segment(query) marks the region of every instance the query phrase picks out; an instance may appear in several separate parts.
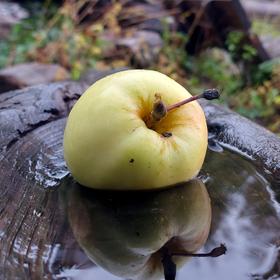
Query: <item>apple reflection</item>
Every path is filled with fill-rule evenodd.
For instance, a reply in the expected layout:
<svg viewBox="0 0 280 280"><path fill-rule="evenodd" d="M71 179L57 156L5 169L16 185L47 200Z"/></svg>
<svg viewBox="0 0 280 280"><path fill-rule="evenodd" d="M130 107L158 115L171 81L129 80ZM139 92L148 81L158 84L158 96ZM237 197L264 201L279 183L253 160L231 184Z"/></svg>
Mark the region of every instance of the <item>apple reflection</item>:
<svg viewBox="0 0 280 280"><path fill-rule="evenodd" d="M67 184L66 203L68 218L75 237L90 259L99 266L117 276L132 279L163 279L162 253L166 250L170 252L194 252L201 248L208 237L211 221L211 208L209 196L203 183L197 179L168 189L146 192L120 192L98 191L85 188L73 183ZM179 269L189 258L173 256L173 260Z"/></svg>

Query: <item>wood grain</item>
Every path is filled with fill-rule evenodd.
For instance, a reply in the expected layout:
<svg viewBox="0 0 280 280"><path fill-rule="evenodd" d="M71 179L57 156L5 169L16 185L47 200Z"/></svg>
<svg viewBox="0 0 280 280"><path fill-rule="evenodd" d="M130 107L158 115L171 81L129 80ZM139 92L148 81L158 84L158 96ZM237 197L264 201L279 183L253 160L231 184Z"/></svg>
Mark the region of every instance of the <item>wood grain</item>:
<svg viewBox="0 0 280 280"><path fill-rule="evenodd" d="M0 191L0 279L52 279L53 275L58 273L61 268L87 262L87 258L79 248L67 223L65 212L60 200L59 187L60 181L67 173L63 158L62 143L65 119L73 103L78 98L85 88L82 84L66 83L34 87L14 92L7 93L0 96L0 147L1 151L0 166L0 176L1 180Z"/></svg>

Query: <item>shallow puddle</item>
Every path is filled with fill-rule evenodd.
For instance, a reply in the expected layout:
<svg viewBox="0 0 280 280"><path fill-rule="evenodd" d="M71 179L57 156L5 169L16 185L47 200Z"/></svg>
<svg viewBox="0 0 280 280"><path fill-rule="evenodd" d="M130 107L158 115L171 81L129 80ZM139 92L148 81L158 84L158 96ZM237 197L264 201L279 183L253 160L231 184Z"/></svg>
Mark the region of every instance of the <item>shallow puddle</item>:
<svg viewBox="0 0 280 280"><path fill-rule="evenodd" d="M17 248L17 243L25 243L21 240L15 240L13 249L8 252L15 257L5 258L5 251L0 252L0 273L5 270L5 276L13 275L12 279L31 279L28 275L45 275L44 279L62 279L89 280L96 279L109 280L126 279L117 277L88 260L84 252L90 253L96 251L95 244L87 245L83 240L92 234L94 241L96 233L104 226L99 236L104 235L112 248L109 252L111 266L122 267L120 263L125 257L125 251L114 251L113 244L132 246L134 252L142 251L144 256L149 250L145 244L157 239L157 233L156 223L164 230L172 230L178 223L183 227L182 220L188 214L180 214L187 210L176 206L176 199L188 199L188 190L181 189L179 195L172 189L164 191L168 194L159 200L147 200L147 196L153 197L152 193L140 194L134 193L137 202L130 203L127 199L121 198L120 194L106 197L100 192L91 199L91 190L83 188L80 194L75 192L79 187L66 178L58 189L48 193L52 200L58 200L59 206L55 215L63 217L59 222L63 224L61 231L65 230L64 239L59 243L47 244L42 240L38 241L40 248L29 244L29 255L26 256L25 251ZM204 280L211 280L280 279L280 256L279 252L280 244L280 191L260 175L251 163L239 155L225 151L220 153L214 152L209 152L200 176L205 185L211 200L211 207L212 217L210 233L205 244L198 252L208 252L222 243L228 248L226 254L216 258L192 258L177 271L177 280L195 279ZM138 226L139 230L135 231L135 236L129 240L124 238L116 239L126 221L123 232L127 233L131 229ZM96 225L90 226L91 220L91 215L86 216L83 211L88 209L101 211L102 215L95 215ZM200 217L196 220L205 226L207 232L207 221L206 216L209 211L205 208L201 210ZM205 199L203 192L204 186L198 185L202 193L194 195L192 199L198 203ZM31 209L35 218L43 219L47 214L36 211ZM134 222L134 217L144 216L148 223L146 227L141 220ZM137 246L137 238L143 234L146 238ZM145 203L146 211L134 209L141 209L141 198ZM197 228L197 223L192 222L193 230L202 231ZM106 206L107 201L114 202L115 213L110 203ZM108 226L109 230L105 232L106 226L109 222L115 226ZM42 267L39 263L38 258L44 258ZM130 254L127 258L132 267ZM143 261L136 258L137 265ZM0 232L0 239L6 232ZM82 192L84 199L79 199ZM193 210L198 205L189 207ZM103 203L99 204L100 196ZM115 238L112 243L111 235ZM92 230L96 226L98 230ZM72 237L72 231L76 239ZM80 219L82 223L77 224ZM169 203L168 207L164 206Z"/></svg>
<svg viewBox="0 0 280 280"><path fill-rule="evenodd" d="M207 252L223 243L227 246L227 254L216 258L193 258L177 271L177 279L223 280L263 279L278 279L277 263L279 259L278 255L280 243L280 207L277 198L279 194L272 190L272 186L258 173L251 163L235 154L226 151L222 153L209 152L200 177L204 181L211 200L212 216L211 230L205 246L201 247L200 252ZM121 279L96 266L78 270L78 263L76 268L64 268L55 276L59 279L100 279L108 280Z"/></svg>

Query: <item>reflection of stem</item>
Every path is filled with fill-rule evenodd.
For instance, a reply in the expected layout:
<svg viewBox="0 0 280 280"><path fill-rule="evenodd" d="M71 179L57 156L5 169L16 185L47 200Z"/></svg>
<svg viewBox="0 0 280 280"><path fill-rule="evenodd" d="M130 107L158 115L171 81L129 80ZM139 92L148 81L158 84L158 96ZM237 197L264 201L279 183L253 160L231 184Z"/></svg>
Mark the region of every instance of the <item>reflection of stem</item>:
<svg viewBox="0 0 280 280"><path fill-rule="evenodd" d="M211 252L207 253L193 254L195 253L179 253L181 252L172 253L171 256L183 256L200 257L218 257L225 254L227 250L227 249L224 244L222 244L218 247L214 248Z"/></svg>
<svg viewBox="0 0 280 280"><path fill-rule="evenodd" d="M164 272L164 276L165 280L175 280L176 276L176 264L173 262L172 257L172 253L171 255L167 248L163 247L162 250L162 260L161 260L163 267Z"/></svg>
<svg viewBox="0 0 280 280"><path fill-rule="evenodd" d="M175 280L176 276L176 265L172 259L173 256L190 257L218 257L225 254L227 250L227 249L224 244L219 245L221 246L215 248L211 251L208 253L202 253L198 254L183 252L170 252L167 247L166 249L165 247L161 249L162 259L161 261L163 266L165 280Z"/></svg>

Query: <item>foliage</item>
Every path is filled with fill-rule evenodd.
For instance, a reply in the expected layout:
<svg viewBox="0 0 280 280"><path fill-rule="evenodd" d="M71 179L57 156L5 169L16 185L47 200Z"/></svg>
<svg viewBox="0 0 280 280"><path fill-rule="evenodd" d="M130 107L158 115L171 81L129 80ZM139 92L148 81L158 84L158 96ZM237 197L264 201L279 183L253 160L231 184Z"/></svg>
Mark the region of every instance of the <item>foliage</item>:
<svg viewBox="0 0 280 280"><path fill-rule="evenodd" d="M243 33L239 31L233 31L228 34L226 41L226 45L233 59L235 60L252 61L256 55L257 53L256 49L248 43L244 42L244 33Z"/></svg>
<svg viewBox="0 0 280 280"><path fill-rule="evenodd" d="M245 37L243 32L237 31L233 31L228 34L226 41L226 45L229 52L234 60L239 60L247 62L248 61L253 61L253 60L257 54L257 52L255 48L245 41Z"/></svg>
<svg viewBox="0 0 280 280"><path fill-rule="evenodd" d="M244 64L254 61L256 54L256 50L250 45L243 41L243 34L240 32L229 33L227 41L228 52L217 48L208 49L197 57L192 57L186 54L185 48L185 44L187 40L181 33L171 32L166 28L163 34L164 42L164 46L161 52L159 62L154 68L164 72L172 77L188 88L193 93L200 93L205 87L216 87L222 91L220 102L235 110L245 116L258 121L265 125L274 132L280 132L280 120L278 116L280 105L280 60L278 59L264 62L260 64L254 64L254 68L244 69ZM247 73L243 72L250 71Z"/></svg>
<svg viewBox="0 0 280 280"><path fill-rule="evenodd" d="M280 133L280 120L279 116L280 108L280 64L275 64L275 62L270 64L270 66L273 66L270 75L271 78L266 80L260 84L253 87L247 87L240 93L237 96L232 102L232 107L236 109L240 113L248 117L256 120L266 126L271 130L277 133ZM268 66L268 62L265 62L263 66ZM261 63L260 67L263 65Z"/></svg>
<svg viewBox="0 0 280 280"><path fill-rule="evenodd" d="M279 37L280 35L279 22L278 23L270 19L257 18L252 21L252 30L255 34L260 35L269 35L273 37ZM279 21L279 17L278 20Z"/></svg>
<svg viewBox="0 0 280 280"><path fill-rule="evenodd" d="M10 35L7 40L0 43L0 68L11 65L28 61L37 61L43 63L58 63L71 71L72 79L78 79L81 73L86 69L94 67L97 60L100 59L101 50L104 44L99 35L102 31L102 27L98 26L91 26L91 28L84 30L79 27L76 18L76 11L71 5L67 5L67 0L64 5L51 15L49 14L49 10L46 6L37 15L25 20L18 24L14 25Z"/></svg>
<svg viewBox="0 0 280 280"><path fill-rule="evenodd" d="M192 66L189 63L189 58L185 50L185 46L189 38L185 34L178 32L172 32L168 23L168 21L165 17L162 21L163 29L162 36L163 42L163 46L161 50L159 55L157 64L151 66L151 68L162 72L176 80L180 82L181 84L186 85L186 81L184 77L186 73L185 70Z"/></svg>

